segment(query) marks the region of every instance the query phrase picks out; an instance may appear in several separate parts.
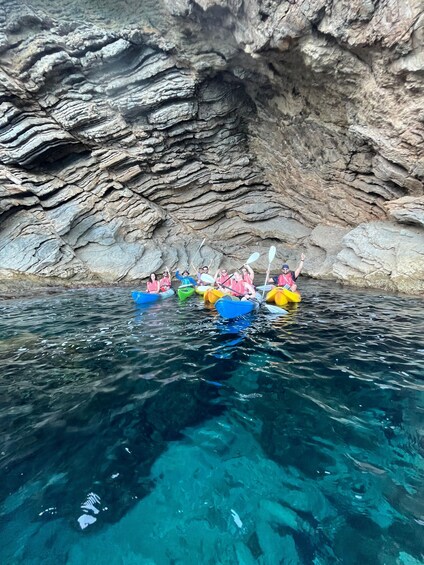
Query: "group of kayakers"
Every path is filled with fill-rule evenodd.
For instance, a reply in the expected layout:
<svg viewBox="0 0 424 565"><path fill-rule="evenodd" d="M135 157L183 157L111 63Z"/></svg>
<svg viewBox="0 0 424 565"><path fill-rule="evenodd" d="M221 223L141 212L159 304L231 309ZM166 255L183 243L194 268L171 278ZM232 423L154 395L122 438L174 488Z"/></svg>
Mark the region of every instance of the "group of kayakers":
<svg viewBox="0 0 424 565"><path fill-rule="evenodd" d="M170 272L166 267L166 269L159 280L154 272L150 274L147 283L147 293L154 293L165 292L171 288L171 276Z"/></svg>
<svg viewBox="0 0 424 565"><path fill-rule="evenodd" d="M253 269L247 264L240 269L235 271L231 274L224 268L217 270L213 278L214 284L218 289L235 296L248 298L254 296L256 292L254 284L255 275ZM297 288L296 281L300 274L303 268L305 257L302 252L299 264L294 271L290 270L289 265L284 263L279 274L269 278L267 282L278 287L283 287L294 292ZM170 271L167 267L159 279L154 272L150 274L147 284L147 292L152 293L167 292L171 287L171 275ZM184 270L181 274L177 269L175 276L180 282L182 286L204 286L205 282L202 279L202 275L209 275L209 267L205 265L197 269L197 274L196 279L191 276L188 270Z"/></svg>

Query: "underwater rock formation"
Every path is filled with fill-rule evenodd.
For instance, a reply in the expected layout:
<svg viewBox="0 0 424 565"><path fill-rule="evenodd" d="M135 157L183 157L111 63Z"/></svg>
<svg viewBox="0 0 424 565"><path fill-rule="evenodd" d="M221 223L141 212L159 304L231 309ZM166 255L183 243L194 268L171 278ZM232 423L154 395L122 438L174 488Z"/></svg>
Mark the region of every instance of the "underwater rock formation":
<svg viewBox="0 0 424 565"><path fill-rule="evenodd" d="M65 4L44 0L4 0L0 9L0 270L78 281L131 281L163 267L190 266L202 240L201 260L216 268L220 261L240 262L254 249L263 250L263 269L269 245L276 244L279 258L295 262L302 250L306 253L305 273L358 285L410 292L424 292L423 147L424 16L421 1L243 0L70 0Z"/></svg>

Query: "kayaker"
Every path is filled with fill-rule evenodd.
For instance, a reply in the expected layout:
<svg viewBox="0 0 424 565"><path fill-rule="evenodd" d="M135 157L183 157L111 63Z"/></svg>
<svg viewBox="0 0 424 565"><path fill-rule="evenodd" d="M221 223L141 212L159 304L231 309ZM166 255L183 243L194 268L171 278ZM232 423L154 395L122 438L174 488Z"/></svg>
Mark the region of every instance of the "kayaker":
<svg viewBox="0 0 424 565"><path fill-rule="evenodd" d="M253 285L254 275L253 269L248 265L244 265L241 270L242 277L243 281L252 286Z"/></svg>
<svg viewBox="0 0 424 565"><path fill-rule="evenodd" d="M277 286L286 288L294 292L298 289L295 281L296 281L302 270L304 264L305 256L302 252L299 265L295 271L290 271L289 265L285 262L282 266L281 272L280 274L270 278L268 282L273 283Z"/></svg>
<svg viewBox="0 0 424 565"><path fill-rule="evenodd" d="M225 269L218 269L214 277L215 281L218 286L224 284L228 283L228 286L230 286L230 275L229 275L227 270Z"/></svg>
<svg viewBox="0 0 424 565"><path fill-rule="evenodd" d="M205 284L202 280L201 277L203 274L209 274L209 268L208 266L204 266L200 268L199 267L197 274L197 284L201 286Z"/></svg>
<svg viewBox="0 0 424 565"><path fill-rule="evenodd" d="M254 287L250 284L244 281L240 272L236 271L232 276L230 285L231 289L233 295L243 299L248 299L255 296L255 291Z"/></svg>
<svg viewBox="0 0 424 565"><path fill-rule="evenodd" d="M160 284L156 277L156 273L151 273L149 276L147 283L147 292L150 293L159 293L160 291Z"/></svg>
<svg viewBox="0 0 424 565"><path fill-rule="evenodd" d="M166 268L159 282L161 292L165 292L169 290L171 287L171 278L170 273L168 268Z"/></svg>
<svg viewBox="0 0 424 565"><path fill-rule="evenodd" d="M194 278L190 277L189 272L188 270L184 270L181 275L177 269L176 274L176 278L181 281L181 285L186 286L196 286L196 281Z"/></svg>

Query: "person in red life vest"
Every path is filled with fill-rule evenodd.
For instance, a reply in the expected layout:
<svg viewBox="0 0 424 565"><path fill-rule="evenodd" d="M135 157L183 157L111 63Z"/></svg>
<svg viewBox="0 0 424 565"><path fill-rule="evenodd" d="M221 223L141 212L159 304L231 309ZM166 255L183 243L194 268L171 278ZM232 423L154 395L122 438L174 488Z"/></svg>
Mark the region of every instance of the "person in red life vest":
<svg viewBox="0 0 424 565"><path fill-rule="evenodd" d="M244 265L241 270L242 277L243 281L252 286L253 286L254 274L253 270L252 269L249 265Z"/></svg>
<svg viewBox="0 0 424 565"><path fill-rule="evenodd" d="M155 273L151 273L147 282L147 292L150 293L159 293L160 289L160 284L156 277Z"/></svg>
<svg viewBox="0 0 424 565"><path fill-rule="evenodd" d="M302 252L299 265L295 271L290 271L288 263L282 264L282 272L278 275L270 278L268 282L274 283L276 286L283 287L295 292L297 289L296 281L302 270L304 264L305 256Z"/></svg>
<svg viewBox="0 0 424 565"><path fill-rule="evenodd" d="M168 268L166 268L161 279L159 280L160 290L161 292L165 292L169 290L171 287L171 278L170 273Z"/></svg>
<svg viewBox="0 0 424 565"><path fill-rule="evenodd" d="M226 269L218 269L214 277L215 281L215 282L218 286L221 285L225 285L230 286L230 276L227 271Z"/></svg>
<svg viewBox="0 0 424 565"><path fill-rule="evenodd" d="M231 281L231 290L233 295L243 299L248 299L255 296L255 291L252 285L244 281L240 272L236 271L232 276Z"/></svg>

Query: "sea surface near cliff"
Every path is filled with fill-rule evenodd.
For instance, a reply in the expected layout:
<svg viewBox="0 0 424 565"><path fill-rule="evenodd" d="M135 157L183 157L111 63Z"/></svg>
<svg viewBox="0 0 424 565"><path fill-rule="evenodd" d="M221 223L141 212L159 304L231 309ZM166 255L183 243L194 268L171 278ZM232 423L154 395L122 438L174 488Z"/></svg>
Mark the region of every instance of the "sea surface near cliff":
<svg viewBox="0 0 424 565"><path fill-rule="evenodd" d="M264 314L234 323L224 322L197 297L181 304L174 298L146 308L135 307L127 289L70 290L54 296L4 302L0 306L0 426L1 430L0 533L0 562L11 564L166 564L170 563L397 564L414 565L423 562L424 488L423 432L424 398L424 325L422 300L345 289L308 280L302 284L304 301L284 317L274 318Z"/></svg>

